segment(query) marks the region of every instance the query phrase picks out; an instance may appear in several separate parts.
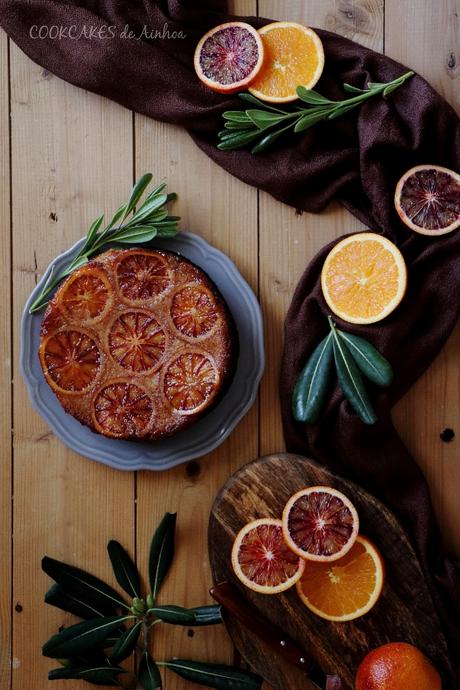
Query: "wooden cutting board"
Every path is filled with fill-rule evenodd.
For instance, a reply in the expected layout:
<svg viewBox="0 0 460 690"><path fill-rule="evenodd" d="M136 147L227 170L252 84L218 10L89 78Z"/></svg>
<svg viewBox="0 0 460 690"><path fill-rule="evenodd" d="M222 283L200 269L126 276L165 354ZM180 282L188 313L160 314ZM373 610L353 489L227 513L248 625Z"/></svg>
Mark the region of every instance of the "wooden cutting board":
<svg viewBox="0 0 460 690"><path fill-rule="evenodd" d="M293 454L278 454L260 458L245 466L229 479L217 497L211 512L209 530L209 547L211 566L215 584L227 580L235 584L249 602L299 644L326 673L339 673L347 690L353 690L354 676L360 661L372 649L391 641L403 641L413 643L431 659L443 677L443 690L453 690L457 687L454 672L449 661L446 643L434 605L415 553L405 533L394 516L380 502L357 486L334 475L311 460ZM360 516L362 533L372 539L384 557L386 569L386 581L381 597L372 611L356 621L341 623L328 622L312 614L301 603L294 588L283 594L271 596L254 593L243 586L233 575L230 556L233 540L240 529L249 521L263 517L281 517L283 507L292 494L304 487L313 485L330 485L342 491L354 502ZM277 690L315 690L302 672L289 666L254 635L233 619L227 618L227 628L238 650L250 666Z"/></svg>

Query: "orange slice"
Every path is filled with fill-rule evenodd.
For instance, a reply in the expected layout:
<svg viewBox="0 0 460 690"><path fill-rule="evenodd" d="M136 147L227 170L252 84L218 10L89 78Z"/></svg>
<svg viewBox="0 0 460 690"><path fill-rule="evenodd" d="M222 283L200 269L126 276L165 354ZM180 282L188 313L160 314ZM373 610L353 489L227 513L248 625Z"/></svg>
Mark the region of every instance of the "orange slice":
<svg viewBox="0 0 460 690"><path fill-rule="evenodd" d="M206 406L211 398L215 395L219 378L217 370L210 357L199 352L185 352L170 363L165 372L164 379L164 395L172 407L183 414L194 414Z"/></svg>
<svg viewBox="0 0 460 690"><path fill-rule="evenodd" d="M335 245L326 258L321 275L321 284L324 297L329 307L338 316L349 323L368 324L382 320L392 312L400 303L405 293L407 282L407 271L404 259L398 248L389 240L375 233L358 233L342 240Z"/></svg>
<svg viewBox="0 0 460 690"><path fill-rule="evenodd" d="M104 435L116 438L138 437L146 433L153 413L153 404L148 393L138 386L128 382L123 381L110 384L101 389L94 400L93 413L95 428Z"/></svg>
<svg viewBox="0 0 460 690"><path fill-rule="evenodd" d="M213 329L218 322L219 316L216 302L210 290L201 285L193 284L185 287L175 294L172 301L171 312L171 317L175 327L181 334L191 338L198 338L208 335Z"/></svg>
<svg viewBox="0 0 460 690"><path fill-rule="evenodd" d="M444 235L460 227L460 174L447 168L435 165L419 165L408 170L397 183L395 194L395 207L401 219L409 228L418 233L431 236Z"/></svg>
<svg viewBox="0 0 460 690"><path fill-rule="evenodd" d="M239 580L253 591L265 594L275 594L286 590L293 586L299 579L304 571L305 563L288 548L283 539L282 526L281 520L265 518L248 523L238 534L233 545L231 558L234 571Z"/></svg>
<svg viewBox="0 0 460 690"><path fill-rule="evenodd" d="M341 492L331 487L323 486L314 486L303 489L291 497L284 508L282 520L284 538L288 546L299 556L308 560L329 562L340 558L350 550L356 539L359 528L359 518L356 510L350 500Z"/></svg>
<svg viewBox="0 0 460 690"><path fill-rule="evenodd" d="M297 592L303 603L314 613L324 619L337 622L354 620L370 611L377 601L382 591L384 580L384 566L382 558L374 545L365 537L358 535L357 539L349 552L339 560L329 563L306 562L303 574L297 585Z"/></svg>
<svg viewBox="0 0 460 690"><path fill-rule="evenodd" d="M257 31L249 24L242 22L230 22L216 26L205 34L200 40L196 48L194 56L194 66L198 77L207 86L215 91L228 94L243 90L253 81L262 67L264 54L262 41Z"/></svg>
<svg viewBox="0 0 460 690"><path fill-rule="evenodd" d="M58 300L65 312L75 320L84 323L97 321L103 318L111 307L113 299L111 286L107 273L100 268L92 266L91 268L84 268L77 271L67 279L64 289L60 292Z"/></svg>
<svg viewBox="0 0 460 690"><path fill-rule="evenodd" d="M124 301L134 306L148 303L164 292L172 284L166 259L160 253L140 250L132 250L122 254L121 258L116 267L116 276L120 293Z"/></svg>
<svg viewBox="0 0 460 690"><path fill-rule="evenodd" d="M124 368L131 372L144 374L154 369L160 361L165 351L166 343L165 332L154 318L148 313L140 311L127 311L114 321L109 333L109 348L112 358Z"/></svg>
<svg viewBox="0 0 460 690"><path fill-rule="evenodd" d="M48 383L56 392L79 394L86 390L95 379L99 371L101 363L101 356L95 341L85 333L72 328L72 330L60 331L43 340L40 347L39 356L44 373Z"/></svg>
<svg viewBox="0 0 460 690"><path fill-rule="evenodd" d="M290 102L298 98L296 91L297 86L303 86L308 89L312 89L318 81L324 68L324 51L320 37L311 29L295 22L275 22L262 27L259 31L264 49L264 62L261 70L249 88L250 93L264 101L276 103Z"/></svg>

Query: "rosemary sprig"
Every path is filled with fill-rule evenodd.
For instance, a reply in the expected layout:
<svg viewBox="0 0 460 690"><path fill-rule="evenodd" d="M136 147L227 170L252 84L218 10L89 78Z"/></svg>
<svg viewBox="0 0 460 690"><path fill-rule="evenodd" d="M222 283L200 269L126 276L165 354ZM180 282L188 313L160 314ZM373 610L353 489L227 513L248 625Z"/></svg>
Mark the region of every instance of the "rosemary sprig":
<svg viewBox="0 0 460 690"><path fill-rule="evenodd" d="M220 131L218 149L223 150L233 150L252 145L251 153L258 153L266 149L284 132L292 130L296 133L302 132L323 120L333 120L343 115L370 98L381 94L385 98L415 74L412 70L391 81L386 83L369 82L365 90L345 83L343 87L345 91L355 95L340 101L330 100L316 91L307 89L302 86L297 86L297 95L308 107L296 106L294 110L288 111L267 104L248 93L239 94L240 98L259 107L250 109L223 112L224 129Z"/></svg>
<svg viewBox="0 0 460 690"><path fill-rule="evenodd" d="M175 199L177 195L165 193L166 183L162 183L154 188L136 209L138 203L152 179L152 173L145 173L134 186L128 201L117 209L109 223L101 230L104 219L104 215L99 216L92 224L88 231L85 242L75 257L57 275L52 268L40 293L30 306L29 313L36 313L46 306L50 295L63 279L82 266L92 257L102 251L110 243L115 243L132 245L149 242L156 237L169 237L176 234L180 217L168 215L166 206L168 202Z"/></svg>

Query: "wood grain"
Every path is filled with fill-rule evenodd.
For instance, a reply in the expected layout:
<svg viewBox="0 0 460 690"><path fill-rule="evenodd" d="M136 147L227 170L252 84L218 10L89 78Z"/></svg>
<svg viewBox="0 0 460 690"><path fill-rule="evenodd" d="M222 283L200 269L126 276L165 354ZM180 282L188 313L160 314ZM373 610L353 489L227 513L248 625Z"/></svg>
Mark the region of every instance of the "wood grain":
<svg viewBox="0 0 460 690"><path fill-rule="evenodd" d="M435 509L439 519L447 548L455 558L460 558L460 529L458 493L460 485L460 464L458 460L460 437L459 411L460 401L460 365L458 355L460 348L460 326L456 327L446 346L426 373L415 385L395 409L394 416L396 426L402 438L424 471L430 486ZM402 3L397 0L386 0L385 11L385 52L421 73L451 104L460 114L460 0L444 0L438 3ZM457 433L451 442L443 442L440 436L446 427Z"/></svg>
<svg viewBox="0 0 460 690"><path fill-rule="evenodd" d="M329 240L362 226L342 209L332 208L320 216L300 215L237 181L209 162L183 131L133 115L114 104L59 81L26 58L14 45L11 50L11 74L8 80L7 39L0 34L0 168L2 183L0 190L2 325L0 337L4 356L0 374L2 420L0 578L0 686L6 690L44 689L49 663L41 658L40 645L67 618L43 605L42 599L48 580L40 572L39 561L44 552L80 563L105 577L110 573L103 546L111 535L138 552L138 562L145 572L148 540L163 511L179 509L178 558L164 591L164 598L191 605L206 602L210 575L205 539L208 514L214 494L232 472L251 457L283 448L278 402L278 371L282 340L282 322L297 280L314 253ZM118 474L74 455L58 442L31 408L17 368L20 315L27 295L50 259L85 233L88 224L104 207L109 213L126 195L135 175L150 169L180 194L176 208L186 227L201 234L231 255L256 291L260 288L266 326L268 363L258 406L254 408L223 447L208 457L159 476L151 474ZM384 0L290 0L237 0L231 9L242 14L260 15L299 20L338 32L379 50L385 40L387 53L420 70L458 109L459 105L459 0ZM460 329L428 372L396 410L397 428L427 473L450 549L460 555L460 467L458 463L459 371L458 357ZM185 630L166 626L154 645L158 656L174 653L223 661L232 659L232 649L223 631L198 629L193 638ZM12 466L9 406L10 386L9 361L15 361L14 382L14 526L10 526ZM13 175L13 249L9 250L9 174ZM14 528L14 594L10 602L9 552ZM452 443L441 443L439 433L447 426L458 432ZM169 674L167 690L185 690L188 684ZM12 284L14 343L10 348L9 295ZM14 659L9 659L9 617L14 618ZM52 686L72 690L89 686L73 681ZM8 114L8 88L12 88L11 137ZM8 162L9 141L13 157Z"/></svg>
<svg viewBox="0 0 460 690"><path fill-rule="evenodd" d="M235 584L248 602L305 650L324 672L340 674L347 690L353 690L356 669L368 650L394 640L405 641L415 645L431 658L443 677L443 689L454 688L454 678L448 657L446 642L441 631L439 620L419 563L406 535L393 515L377 500L353 484L338 477L309 460L293 454L274 454L256 460L244 467L229 479L216 499L211 514L209 533L210 558L215 583L230 581ZM289 497L304 487L317 485L333 486L351 498L360 516L360 531L371 538L383 555L387 576L381 596L374 608L365 617L345 623L333 623L320 619L300 603L294 588L280 595L270 596L255 593L242 586L233 573L230 556L233 541L241 528L249 521L263 517L279 518ZM278 690L296 690L307 686L301 672L282 663L261 641L232 618L227 621L229 629L244 659Z"/></svg>
<svg viewBox="0 0 460 690"><path fill-rule="evenodd" d="M0 467L0 646L0 688L7 688L10 682L11 612L11 514L12 437L11 426L12 421L11 408L11 294L10 267L11 256L10 211L10 177L9 132L8 40L5 34L0 34L0 135L4 144L0 149L0 178L2 182L0 189L0 288L2 299L2 308L0 312L0 350L2 354L0 368L0 440L2 449Z"/></svg>
<svg viewBox="0 0 460 690"><path fill-rule="evenodd" d="M257 294L258 289L257 240L257 191L234 179L205 156L186 133L178 128L154 122L148 118L136 115L135 122L136 151L135 155L136 175L151 169L156 179L167 179L169 188L180 196L173 209L182 217L181 226L199 234L231 257ZM153 528L165 511L178 511L178 542L175 561L161 594L161 602L192 606L212 602L208 591L212 580L206 550L206 527L212 501L226 478L258 450L258 410L256 404L227 441L214 452L198 460L159 475L145 472L139 473L137 485L137 546L139 563L145 567L149 542ZM223 627L196 628L190 637L187 629L175 626L158 626L153 645L154 656L159 659L176 657L232 663L233 651ZM165 684L168 690L185 690L189 685L172 673L165 671ZM243 14L256 14L255 2L237 1L233 11Z"/></svg>
<svg viewBox="0 0 460 690"><path fill-rule="evenodd" d="M283 323L295 286L311 258L327 243L343 234L363 229L362 224L338 205L333 205L320 215L300 214L294 209L279 203L267 194L261 191L259 211L260 241L260 292L265 321L267 352L267 369L271 374L263 379L261 390L261 453L264 454L284 448L279 403L278 384L283 338ZM264 16L302 22L308 25L336 30L361 43L377 50L383 47L383 0L367 0L363 2L336 2L332 0L311 0L307 3L297 0L286 3L279 0L260 0L259 13Z"/></svg>
<svg viewBox="0 0 460 690"><path fill-rule="evenodd" d="M130 191L132 176L132 138L131 115L114 104L66 84L29 61L14 45L11 51L13 195L13 252L15 384L14 399L15 422L14 451L14 542L13 603L23 609L14 611L12 690L46 687L47 670L56 664L41 656L41 645L63 624L70 624L72 617L45 605L42 598L51 581L40 570L40 559L45 554L85 567L102 577L110 577L110 566L105 550L107 540L113 536L133 550L134 537L133 478L77 456L58 441L31 407L17 367L19 344L19 319L25 301L37 279L53 256L72 244L85 233L90 222L105 208L110 213ZM71 688L88 688L86 683L73 682ZM54 688L68 688L69 684L59 681Z"/></svg>

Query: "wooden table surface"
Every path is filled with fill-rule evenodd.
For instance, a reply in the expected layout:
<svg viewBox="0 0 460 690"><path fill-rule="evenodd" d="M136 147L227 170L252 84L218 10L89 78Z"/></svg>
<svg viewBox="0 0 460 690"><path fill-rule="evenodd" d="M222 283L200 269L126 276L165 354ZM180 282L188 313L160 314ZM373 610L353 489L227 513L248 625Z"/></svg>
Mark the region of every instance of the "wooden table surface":
<svg viewBox="0 0 460 690"><path fill-rule="evenodd" d="M301 214L233 178L209 160L182 130L136 115L110 101L67 84L33 63L1 32L0 37L0 276L2 300L0 315L1 368L0 563L0 689L5 690L43 690L50 661L41 657L41 644L71 617L44 605L42 596L50 583L39 567L44 553L82 566L103 577L111 577L105 544L112 536L126 545L145 572L149 538L163 511L178 511L178 554L163 597L189 607L209 601L210 574L206 546L206 528L211 503L220 486L234 470L255 456L284 449L278 402L278 377L284 316L300 274L319 247L344 233L361 229L360 223L343 209L334 206L320 216ZM227 441L211 455L164 473L121 473L77 456L56 439L31 406L18 370L19 324L24 302L50 259L85 233L89 222L104 209L109 213L124 200L134 178L149 169L180 195L174 210L183 217L182 226L201 235L232 258L260 297L265 321L267 364L257 403ZM332 30L389 55L418 71L460 112L460 0L258 0L237 0L232 7L238 13L299 21ZM395 420L401 435L427 475L448 549L460 557L459 365L460 331L458 327L439 357L395 410ZM198 629L192 638L183 627L164 626L154 638L155 657L174 656L229 662L234 654L224 629ZM187 684L168 673L166 690L184 690ZM88 688L87 684L71 681L54 683L54 688ZM443 442L439 435L447 426L457 433L450 443Z"/></svg>

